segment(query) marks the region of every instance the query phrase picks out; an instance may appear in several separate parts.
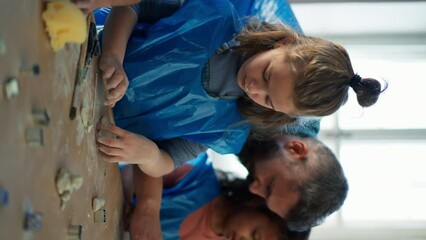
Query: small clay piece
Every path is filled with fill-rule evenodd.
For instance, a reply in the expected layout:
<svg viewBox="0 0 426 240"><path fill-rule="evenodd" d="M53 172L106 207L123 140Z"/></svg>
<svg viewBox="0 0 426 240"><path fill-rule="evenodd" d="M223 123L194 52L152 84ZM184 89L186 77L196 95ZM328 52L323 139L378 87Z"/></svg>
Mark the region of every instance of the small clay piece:
<svg viewBox="0 0 426 240"><path fill-rule="evenodd" d="M7 190L6 189L0 188L0 207L6 207L8 205L9 201L9 194Z"/></svg>
<svg viewBox="0 0 426 240"><path fill-rule="evenodd" d="M80 225L73 225L68 227L67 236L68 238L66 239L71 240L79 240L81 239L82 231L82 226Z"/></svg>
<svg viewBox="0 0 426 240"><path fill-rule="evenodd" d="M105 209L101 209L97 211L94 214L94 222L97 223L106 223L106 211Z"/></svg>
<svg viewBox="0 0 426 240"><path fill-rule="evenodd" d="M26 141L28 146L33 147L39 147L43 146L44 142L43 141L43 129L41 128L28 128L26 134Z"/></svg>
<svg viewBox="0 0 426 240"><path fill-rule="evenodd" d="M41 125L46 126L48 125L50 121L50 117L48 112L47 109L41 109L43 110L38 109L34 109L32 112L33 119L35 123Z"/></svg>
<svg viewBox="0 0 426 240"><path fill-rule="evenodd" d="M28 231L34 231L39 230L42 226L42 221L43 214L40 212L27 212L25 215L24 225L24 229Z"/></svg>
<svg viewBox="0 0 426 240"><path fill-rule="evenodd" d="M58 170L58 173L56 179L56 185L57 191L61 200L60 206L61 210L64 210L66 206L66 202L68 202L71 198L72 193L74 190L78 190L82 185L83 181L83 178L79 176L75 176L70 174L66 169L62 168Z"/></svg>
<svg viewBox="0 0 426 240"><path fill-rule="evenodd" d="M61 210L64 210L66 203L70 199L71 195L72 188L71 181L71 175L66 169L62 168L58 171L58 172L56 180L56 187L61 200Z"/></svg>
<svg viewBox="0 0 426 240"><path fill-rule="evenodd" d="M1 35L0 38L0 56L5 55L7 50L6 44L4 39Z"/></svg>
<svg viewBox="0 0 426 240"><path fill-rule="evenodd" d="M71 191L65 190L67 191L64 191L61 195L61 200L64 202L68 202L71 198Z"/></svg>
<svg viewBox="0 0 426 240"><path fill-rule="evenodd" d="M118 137L114 134L108 131L99 131L99 135L103 137L110 138L115 138ZM103 125L108 125L112 123L109 123L108 118L104 116L102 116L100 120L100 123Z"/></svg>
<svg viewBox="0 0 426 240"><path fill-rule="evenodd" d="M102 208L105 204L105 200L101 198L93 198L92 204L92 208L94 212L96 212Z"/></svg>
<svg viewBox="0 0 426 240"><path fill-rule="evenodd" d="M63 201L63 199L61 199L60 206L60 210L62 210L63 211L66 207L66 201Z"/></svg>
<svg viewBox="0 0 426 240"><path fill-rule="evenodd" d="M31 66L21 66L20 71L21 74L32 76L38 76L40 73L40 66L38 64L34 64Z"/></svg>
<svg viewBox="0 0 426 240"><path fill-rule="evenodd" d="M5 81L5 87L4 85L6 96L9 100L10 99L15 97L19 95L20 90L19 83L17 78L11 77Z"/></svg>
<svg viewBox="0 0 426 240"><path fill-rule="evenodd" d="M71 184L73 189L76 190L80 189L83 183L83 177L79 176L75 176L75 175L71 177Z"/></svg>
<svg viewBox="0 0 426 240"><path fill-rule="evenodd" d="M86 106L82 106L80 109L80 115L82 123L83 126L87 133L90 133L93 126L93 124L91 118L93 114L90 114L90 108Z"/></svg>
<svg viewBox="0 0 426 240"><path fill-rule="evenodd" d="M58 171L56 182L56 184L57 190L60 195L62 194L70 188L71 182L70 178L71 179L70 175L71 175L66 169L62 168Z"/></svg>

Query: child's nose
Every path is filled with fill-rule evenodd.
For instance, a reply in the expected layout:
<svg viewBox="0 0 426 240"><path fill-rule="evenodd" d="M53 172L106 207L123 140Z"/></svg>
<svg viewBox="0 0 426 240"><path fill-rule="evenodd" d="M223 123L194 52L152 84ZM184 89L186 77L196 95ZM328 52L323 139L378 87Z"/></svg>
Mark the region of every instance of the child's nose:
<svg viewBox="0 0 426 240"><path fill-rule="evenodd" d="M250 94L259 95L264 95L266 92L265 85L263 81L255 80L254 80L250 82L249 89Z"/></svg>

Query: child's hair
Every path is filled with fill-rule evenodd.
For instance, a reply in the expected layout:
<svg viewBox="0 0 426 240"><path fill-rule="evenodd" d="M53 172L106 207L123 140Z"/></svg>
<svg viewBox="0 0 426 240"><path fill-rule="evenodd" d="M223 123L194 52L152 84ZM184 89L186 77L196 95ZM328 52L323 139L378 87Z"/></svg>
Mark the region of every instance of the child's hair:
<svg viewBox="0 0 426 240"><path fill-rule="evenodd" d="M234 178L230 173L220 172L216 172L220 177L220 182L222 190L222 195L226 200L235 205L235 210L239 211L238 210L246 208L250 208L254 210L267 216L272 222L277 223L281 231L280 234L279 239L288 240L288 229L285 220L273 212L268 208L264 199L254 194L249 191L249 181L245 179Z"/></svg>
<svg viewBox="0 0 426 240"><path fill-rule="evenodd" d="M348 90L351 86L356 93L358 102L361 106L366 107L373 105L386 87L382 90L380 82L370 78L362 78L354 72L347 51L340 45L318 38L305 36L291 29L282 23L273 24L251 19L236 39L240 44L236 49L237 53L247 56L251 56L255 54L280 47L285 47L285 61L296 76L293 94L293 100L299 116L327 116L337 111L348 100ZM283 113L262 107L255 103L246 96L239 100L240 111L252 124L273 127L279 127L295 119Z"/></svg>

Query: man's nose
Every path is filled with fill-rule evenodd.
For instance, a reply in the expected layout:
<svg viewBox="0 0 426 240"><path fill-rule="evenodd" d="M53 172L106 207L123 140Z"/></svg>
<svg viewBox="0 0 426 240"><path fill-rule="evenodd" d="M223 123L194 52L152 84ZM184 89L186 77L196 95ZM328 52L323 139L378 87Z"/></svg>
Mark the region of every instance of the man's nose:
<svg viewBox="0 0 426 240"><path fill-rule="evenodd" d="M262 197L265 198L264 194L261 188L261 186L258 180L254 180L250 185L249 187L249 191L252 193Z"/></svg>

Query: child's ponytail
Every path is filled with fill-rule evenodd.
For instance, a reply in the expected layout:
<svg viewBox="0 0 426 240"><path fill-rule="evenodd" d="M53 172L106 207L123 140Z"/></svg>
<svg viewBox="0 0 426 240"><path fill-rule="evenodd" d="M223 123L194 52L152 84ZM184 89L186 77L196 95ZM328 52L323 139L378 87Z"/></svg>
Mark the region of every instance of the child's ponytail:
<svg viewBox="0 0 426 240"><path fill-rule="evenodd" d="M355 74L349 83L349 86L353 88L353 89L357 95L357 100L359 104L363 107L368 107L376 103L380 94L387 88L387 84L382 91L382 88L380 82L375 79L369 78L362 78L357 74Z"/></svg>

